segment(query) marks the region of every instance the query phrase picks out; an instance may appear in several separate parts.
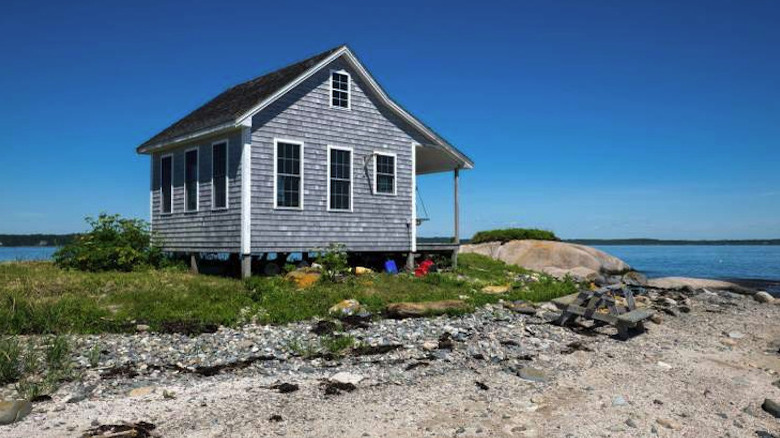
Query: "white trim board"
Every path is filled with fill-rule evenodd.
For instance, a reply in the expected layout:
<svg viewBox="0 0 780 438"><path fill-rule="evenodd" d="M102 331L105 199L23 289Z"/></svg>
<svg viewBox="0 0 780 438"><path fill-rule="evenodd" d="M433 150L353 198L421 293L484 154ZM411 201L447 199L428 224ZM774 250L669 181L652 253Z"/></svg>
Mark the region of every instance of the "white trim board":
<svg viewBox="0 0 780 438"><path fill-rule="evenodd" d="M214 211L225 210L229 209L229 170L230 148L230 143L228 138L211 142L211 210ZM215 145L225 143L225 207L215 207L214 170L214 151Z"/></svg>
<svg viewBox="0 0 780 438"><path fill-rule="evenodd" d="M275 137L273 140L273 168L272 179L273 189L272 196L273 208L277 210L304 210L304 171L305 167L304 162L304 156L305 146L303 141ZM277 190L278 178L278 143L294 144L300 146L300 158L299 163L300 167L299 190L299 206L295 207L278 206Z"/></svg>
<svg viewBox="0 0 780 438"><path fill-rule="evenodd" d="M236 125L241 124L247 119L251 119L253 116L329 64L343 55L346 59L380 99L388 107L422 133L448 152L459 161L463 162L462 168L468 169L473 168L473 162L428 128L421 122L393 101L384 91L351 51L345 45L341 48L273 94L245 113L237 118Z"/></svg>
<svg viewBox="0 0 780 438"><path fill-rule="evenodd" d="M354 149L351 147L345 147L332 145L328 144L326 149L327 153L326 159L327 167L326 199L326 211L331 212L343 212L345 213L354 211L354 171L355 173L354 164ZM331 197L331 150L350 151L350 190L349 209L332 209L330 205Z"/></svg>
<svg viewBox="0 0 780 438"><path fill-rule="evenodd" d="M168 141L139 148L138 153L145 153L162 148L172 144L218 132L222 130L244 126L251 124L251 118L268 106L337 59L343 56L371 89L385 105L422 134L433 142L435 146L440 147L462 164L459 168L468 169L473 168L473 162L464 154L459 151L391 99L347 46L343 46L333 53L303 73L273 94L257 104L249 110L238 116L233 123L220 125L176 138ZM353 82L350 74L350 89ZM327 98L332 99L331 94Z"/></svg>
<svg viewBox="0 0 780 438"><path fill-rule="evenodd" d="M347 111L351 110L352 97L352 78L350 73L344 69L331 69L329 73L328 84L329 82L329 106L334 109ZM343 75L347 76L347 107L333 106L333 75L334 73Z"/></svg>
<svg viewBox="0 0 780 438"><path fill-rule="evenodd" d="M251 254L251 214L252 210L251 205L251 196L252 174L251 127L244 127L242 131L241 175L241 250L242 254L247 255Z"/></svg>
<svg viewBox="0 0 780 438"><path fill-rule="evenodd" d="M373 154L373 194L380 196L397 196L397 185L398 175L397 171L398 165L398 158L396 153L383 151L374 151ZM393 157L393 189L392 193L380 192L378 190L377 178L378 172L378 166L377 164L378 156Z"/></svg>
<svg viewBox="0 0 780 438"><path fill-rule="evenodd" d="M162 215L172 215L174 211L174 155L175 154L169 153L160 156L160 177L159 175L160 183L160 197L159 214ZM166 158L170 158L170 173L171 177L170 186L170 197L169 201L170 211L166 213L163 209L164 202L163 183L163 163Z"/></svg>
<svg viewBox="0 0 780 438"><path fill-rule="evenodd" d="M184 150L184 200L184 212L189 213L197 213L200 209L200 203L199 199L200 195L200 182L199 178L200 162L200 149L198 145ZM194 210L189 210L188 207L187 184L187 154L192 151L196 151L196 162L195 177L196 187L195 196L196 204Z"/></svg>

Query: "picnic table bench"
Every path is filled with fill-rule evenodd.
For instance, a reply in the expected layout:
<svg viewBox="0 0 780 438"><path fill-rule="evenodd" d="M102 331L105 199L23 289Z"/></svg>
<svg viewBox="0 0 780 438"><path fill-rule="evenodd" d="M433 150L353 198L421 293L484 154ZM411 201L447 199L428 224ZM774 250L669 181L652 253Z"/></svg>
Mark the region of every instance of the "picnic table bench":
<svg viewBox="0 0 780 438"><path fill-rule="evenodd" d="M552 302L563 311L556 323L562 326L570 324L579 317L592 320L598 325L608 324L617 328L619 337L623 340L628 340L631 331L644 332L644 321L652 317L655 311L645 308L637 308L632 291L619 285L611 285L595 290L584 290L580 292L555 299ZM621 294L625 300L625 306L616 299Z"/></svg>

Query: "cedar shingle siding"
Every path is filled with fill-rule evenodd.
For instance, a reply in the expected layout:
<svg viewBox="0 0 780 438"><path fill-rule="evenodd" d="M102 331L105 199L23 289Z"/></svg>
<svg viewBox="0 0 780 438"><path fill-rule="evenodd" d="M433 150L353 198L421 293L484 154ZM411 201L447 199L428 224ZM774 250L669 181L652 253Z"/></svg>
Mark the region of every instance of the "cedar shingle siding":
<svg viewBox="0 0 780 438"><path fill-rule="evenodd" d="M411 236L408 224L412 217L412 137L401 123L380 112L375 101L364 92L365 86L345 64L338 60L322 70L254 117L252 125L252 252L295 251L326 246L330 243L345 243L350 250L406 251L410 249ZM273 138L304 141L304 207L302 211L273 209ZM353 212L327 211L327 145L353 148ZM374 161L370 156L375 151L397 153L397 196L371 194ZM351 109L330 108L330 69L345 69L351 73ZM369 165L364 168L364 158Z"/></svg>
<svg viewBox="0 0 780 438"><path fill-rule="evenodd" d="M171 151L153 154L152 191L152 228L157 237L162 239L164 248L171 251L222 252L237 252L240 245L241 197L240 169L241 141L240 131L235 131L230 135L216 136L185 144ZM212 211L211 181L212 173L212 142L228 138L228 210ZM184 197L184 161L185 150L198 145L199 153L199 208L197 212L185 212ZM174 161L173 184L173 214L160 214L160 156L173 153Z"/></svg>

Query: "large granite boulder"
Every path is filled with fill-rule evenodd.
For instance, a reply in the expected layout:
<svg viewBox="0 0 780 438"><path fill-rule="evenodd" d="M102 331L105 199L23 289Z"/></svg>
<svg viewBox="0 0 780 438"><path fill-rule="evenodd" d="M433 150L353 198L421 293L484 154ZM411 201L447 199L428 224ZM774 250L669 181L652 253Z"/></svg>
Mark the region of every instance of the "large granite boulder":
<svg viewBox="0 0 780 438"><path fill-rule="evenodd" d="M12 400L8 401L4 400L0 400L0 425L4 425L13 423L22 419L30 413L32 409L32 405L29 401L19 400Z"/></svg>
<svg viewBox="0 0 780 438"><path fill-rule="evenodd" d="M592 280L601 275L609 276L622 274L630 271L631 267L621 260L604 252L588 246L563 242L531 240L517 240L504 243L494 242L462 246L459 252L481 254L507 263L542 272L560 278L567 275L580 280Z"/></svg>

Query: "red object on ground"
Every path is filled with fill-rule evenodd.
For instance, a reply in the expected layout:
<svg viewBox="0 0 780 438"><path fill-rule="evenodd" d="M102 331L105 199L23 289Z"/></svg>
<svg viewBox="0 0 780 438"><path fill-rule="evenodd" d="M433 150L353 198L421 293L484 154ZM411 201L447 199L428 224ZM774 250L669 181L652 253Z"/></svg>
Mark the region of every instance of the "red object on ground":
<svg viewBox="0 0 780 438"><path fill-rule="evenodd" d="M426 260L422 262L421 262L415 270L415 276L417 277L421 277L427 275L430 269L434 264L431 260Z"/></svg>

